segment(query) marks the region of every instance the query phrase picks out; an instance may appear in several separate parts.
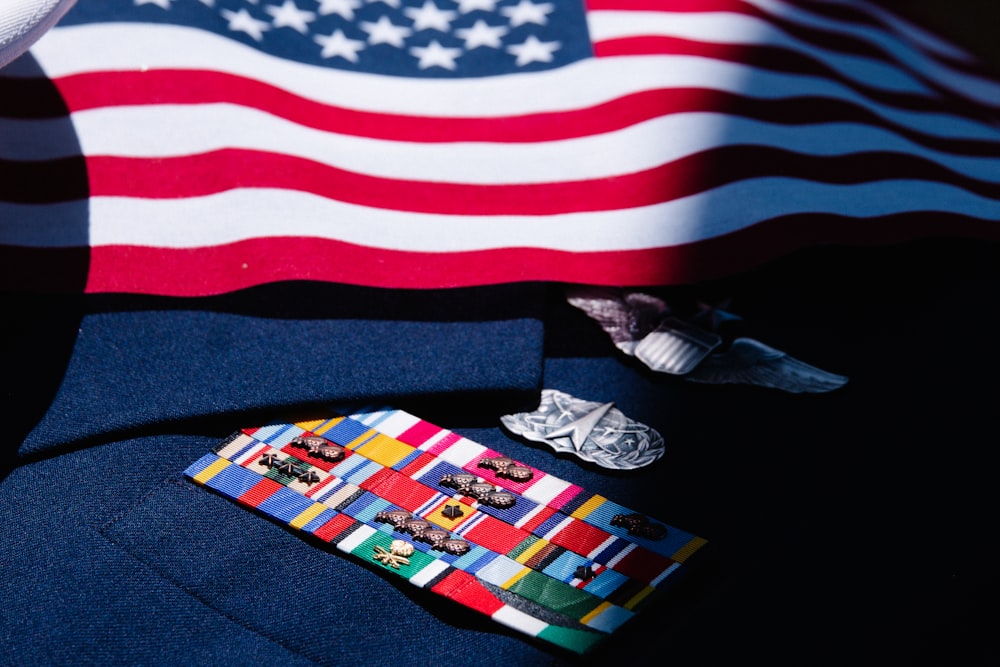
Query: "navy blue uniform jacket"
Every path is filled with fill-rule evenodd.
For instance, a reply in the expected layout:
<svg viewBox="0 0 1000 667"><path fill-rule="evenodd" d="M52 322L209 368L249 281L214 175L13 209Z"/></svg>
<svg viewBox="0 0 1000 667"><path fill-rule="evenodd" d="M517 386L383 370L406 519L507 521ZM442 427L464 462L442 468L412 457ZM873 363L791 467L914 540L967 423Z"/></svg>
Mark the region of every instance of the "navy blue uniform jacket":
<svg viewBox="0 0 1000 667"><path fill-rule="evenodd" d="M988 380L996 374L994 297L999 263L996 245L953 241L927 241L885 248L812 250L722 282L663 292L669 298L732 298L730 309L744 317L745 331L818 367L850 376L848 386L830 394L794 395L743 386L702 386L654 374L616 353L596 323L566 304L558 284L423 292L385 291L300 283L277 285L206 299L5 294L3 331L5 452L0 487L0 664L455 664L468 665L575 664L579 661L311 542L183 479L182 471L234 429L319 414L343 400L393 404L528 463L710 540L692 573L588 660L689 661L717 664L759 657L781 664L884 660L899 664L976 664L998 656L990 638L995 627L995 490L990 455L994 400ZM532 406L543 386L615 405L664 434L667 454L648 469L615 474L516 440L500 429L499 415Z"/></svg>

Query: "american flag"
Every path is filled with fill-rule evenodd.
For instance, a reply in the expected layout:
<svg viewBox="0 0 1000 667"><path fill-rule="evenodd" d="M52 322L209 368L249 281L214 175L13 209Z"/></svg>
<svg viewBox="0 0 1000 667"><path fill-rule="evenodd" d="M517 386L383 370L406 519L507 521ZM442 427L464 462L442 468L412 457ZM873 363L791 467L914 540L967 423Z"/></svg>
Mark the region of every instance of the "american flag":
<svg viewBox="0 0 1000 667"><path fill-rule="evenodd" d="M810 244L883 242L932 235L1000 237L1000 82L962 50L871 3L856 0L209 0L90 0L80 3L23 57L0 72L0 288L67 287L58 274L79 266L81 291L202 296L283 280L314 280L388 288L437 288L531 281L626 285L674 284L722 276Z"/></svg>

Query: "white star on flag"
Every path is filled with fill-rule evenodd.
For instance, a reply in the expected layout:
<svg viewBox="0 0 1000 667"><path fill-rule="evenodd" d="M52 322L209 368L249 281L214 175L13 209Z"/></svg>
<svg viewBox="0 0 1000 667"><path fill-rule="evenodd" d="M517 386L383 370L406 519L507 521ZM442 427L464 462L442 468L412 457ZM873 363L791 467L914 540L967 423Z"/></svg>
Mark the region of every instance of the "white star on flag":
<svg viewBox="0 0 1000 667"><path fill-rule="evenodd" d="M427 47L414 47L410 49L410 53L419 58L418 66L422 69L426 69L430 67L438 66L451 70L456 68L455 59L461 55L461 49L444 47L434 39Z"/></svg>
<svg viewBox="0 0 1000 667"><path fill-rule="evenodd" d="M552 4L548 3L540 4L535 4L527 0L521 0L515 7L502 7L499 12L508 17L513 28L525 24L532 23L543 26L548 23L547 14L552 12L554 8Z"/></svg>
<svg viewBox="0 0 1000 667"><path fill-rule="evenodd" d="M523 44L511 45L507 48L508 52L516 56L516 65L523 66L535 62L550 62L552 59L552 54L561 47L559 42L542 42L533 35L529 35Z"/></svg>
<svg viewBox="0 0 1000 667"><path fill-rule="evenodd" d="M500 48L502 45L502 37L508 32L507 28L500 26L490 26L485 21L480 19L470 28L455 30L455 35L464 40L466 50L471 50L478 47L483 46L494 48Z"/></svg>
<svg viewBox="0 0 1000 667"><path fill-rule="evenodd" d="M459 7L459 13L466 14L478 10L494 13L496 9L496 0L457 0Z"/></svg>
<svg viewBox="0 0 1000 667"><path fill-rule="evenodd" d="M365 48L364 42L347 38L343 31L338 29L328 36L317 35L313 39L323 47L321 56L325 58L338 57L342 57L352 62L358 62L358 58L357 52Z"/></svg>
<svg viewBox="0 0 1000 667"><path fill-rule="evenodd" d="M170 9L171 3L172 0L134 0L135 6L140 6L148 4L153 4L163 9L168 10Z"/></svg>
<svg viewBox="0 0 1000 667"><path fill-rule="evenodd" d="M321 15L337 14L347 20L354 20L354 11L359 8L361 4L360 0L320 0L320 4L318 10Z"/></svg>
<svg viewBox="0 0 1000 667"><path fill-rule="evenodd" d="M449 10L443 10L438 7L430 0L425 0L424 4L419 8L405 8L404 13L414 21L414 30L419 31L425 29L434 29L444 32L450 31L450 23L456 16L456 12Z"/></svg>
<svg viewBox="0 0 1000 667"><path fill-rule="evenodd" d="M404 47L404 39L413 33L409 28L393 24L387 16L382 15L376 23L368 22L361 22L360 28L369 34L368 43L372 45L381 44L388 44L400 48Z"/></svg>
<svg viewBox="0 0 1000 667"><path fill-rule="evenodd" d="M241 8L237 13L227 9L221 10L220 14L228 20L228 28L233 31L243 32L250 36L256 41L261 41L263 38L263 32L269 30L271 26L265 21L253 18L245 8Z"/></svg>
<svg viewBox="0 0 1000 667"><path fill-rule="evenodd" d="M299 9L293 0L284 0L284 2L280 7L270 6L265 7L265 11L272 16L274 28L289 27L303 34L308 34L308 23L316 20L316 14L310 11Z"/></svg>
<svg viewBox="0 0 1000 667"><path fill-rule="evenodd" d="M400 8L400 0L368 0L369 4L373 4L377 2L382 2L390 7L397 9Z"/></svg>

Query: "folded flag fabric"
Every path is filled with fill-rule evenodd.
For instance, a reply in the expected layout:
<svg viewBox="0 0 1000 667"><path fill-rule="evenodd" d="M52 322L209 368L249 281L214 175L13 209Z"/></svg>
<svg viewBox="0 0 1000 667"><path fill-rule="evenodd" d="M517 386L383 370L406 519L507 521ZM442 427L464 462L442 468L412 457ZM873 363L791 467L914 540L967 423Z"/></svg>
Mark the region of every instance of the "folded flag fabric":
<svg viewBox="0 0 1000 667"><path fill-rule="evenodd" d="M192 296L216 294L274 281L313 280L389 288L438 288L543 280L604 284L671 284L718 277L811 244L884 242L934 235L996 238L1000 213L1000 82L965 52L869 2L766 0L285 0L108 0L77 5L24 56L0 72L0 286Z"/></svg>

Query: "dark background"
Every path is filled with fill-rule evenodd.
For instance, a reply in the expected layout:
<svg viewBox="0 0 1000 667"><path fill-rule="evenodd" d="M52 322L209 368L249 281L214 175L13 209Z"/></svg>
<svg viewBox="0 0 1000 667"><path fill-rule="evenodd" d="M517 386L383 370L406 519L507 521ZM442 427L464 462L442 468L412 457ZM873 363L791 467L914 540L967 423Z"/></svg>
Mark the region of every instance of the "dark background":
<svg viewBox="0 0 1000 667"><path fill-rule="evenodd" d="M943 2L936 0L882 0L881 4L921 25L929 27L939 34L963 46L991 64L994 70L1000 68L1000 43L996 38L997 30L1000 25L1000 4L991 0L963 0L948 2Z"/></svg>
<svg viewBox="0 0 1000 667"><path fill-rule="evenodd" d="M694 574L659 611L626 629L626 641L595 657L595 662L619 660L632 651L641 664L922 665L1000 666L998 495L994 457L1000 320L997 315L1000 251L998 244L951 239L932 239L877 248L826 248L803 251L745 274L695 288L707 299L727 299L753 335L822 368L850 376L848 386L826 395L794 396L743 387L678 387L669 395L670 407L637 409L664 430L669 452L653 484L674 503L660 516L712 539ZM970 49L1000 73L1000 3L993 1L887 1L882 4Z"/></svg>

